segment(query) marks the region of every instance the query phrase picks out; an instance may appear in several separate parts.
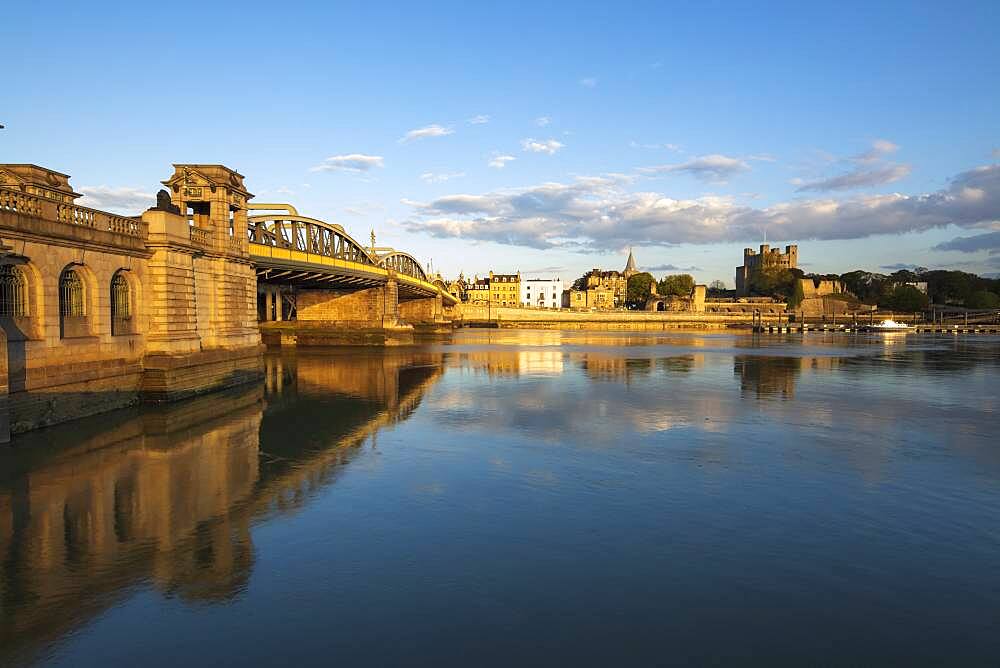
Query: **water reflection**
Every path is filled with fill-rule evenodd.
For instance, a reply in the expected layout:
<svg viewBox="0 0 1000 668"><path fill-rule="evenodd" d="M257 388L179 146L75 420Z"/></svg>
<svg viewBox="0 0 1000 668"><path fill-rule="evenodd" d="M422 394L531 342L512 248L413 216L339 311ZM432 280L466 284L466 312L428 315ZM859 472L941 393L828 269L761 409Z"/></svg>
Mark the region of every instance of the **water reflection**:
<svg viewBox="0 0 1000 668"><path fill-rule="evenodd" d="M202 397L179 404L121 412L33 433L16 440L14 447L0 452L0 659L27 658L109 606L137 585L150 585L165 595L203 603L224 602L242 593L255 562L251 526L257 518L297 510L315 490L329 483L358 447L384 427L406 419L418 406L422 396L441 374L441 354L405 355L267 356L265 385ZM299 426L293 418L305 408L316 410L306 438L288 438Z"/></svg>
<svg viewBox="0 0 1000 668"><path fill-rule="evenodd" d="M789 629L781 650L807 664L817 627L895 648L890 658L906 657L910 639L892 633L904 627L925 638L942 628L954 638L999 605L1000 581L986 558L1000 548L990 523L1000 509L1000 450L994 444L1000 369L998 340L914 337L888 342L874 337L770 337L691 333L471 331L445 344L391 350L332 350L268 356L263 385L176 405L123 412L19 438L0 458L0 663L52 656L70 663L101 660L74 650L97 644L133 659L212 622L254 640L262 661L321 664L333 646L345 663L447 663L482 651L481 639L501 629L514 646L537 648L532 656L496 654L496 663L614 663L626 646L638 663L655 663L666 643L697 663L721 663L730 647L754 647L768 657L774 628ZM209 630L180 655L207 663L241 655L231 636ZM870 610L894 622L874 631L864 619ZM129 638L120 633L122 615L140 619ZM967 647L987 649L993 637L981 630Z"/></svg>
<svg viewBox="0 0 1000 668"><path fill-rule="evenodd" d="M733 365L734 374L739 379L742 396L763 399L774 397L788 400L794 398L796 383L803 372L832 372L840 366L842 358L834 356L818 357L792 356L735 355Z"/></svg>

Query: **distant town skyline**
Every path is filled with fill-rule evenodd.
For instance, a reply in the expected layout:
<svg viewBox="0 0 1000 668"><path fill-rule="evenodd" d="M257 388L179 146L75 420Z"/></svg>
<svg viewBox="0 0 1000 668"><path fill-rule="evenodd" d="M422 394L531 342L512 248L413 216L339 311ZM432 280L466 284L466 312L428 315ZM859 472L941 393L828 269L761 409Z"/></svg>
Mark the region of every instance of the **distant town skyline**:
<svg viewBox="0 0 1000 668"><path fill-rule="evenodd" d="M619 269L633 246L640 271L693 274L701 284L721 279L731 288L744 246L799 244L802 269L808 272L882 271L918 266L1000 274L1000 46L994 36L1000 12L993 1L919 6L912 3L789 5L764 14L751 4L704 6L573 4L571 10L517 3L488 6L436 2L417 7L304 5L278 15L269 5L211 6L181 2L156 7L55 3L58 22L22 3L7 9L0 35L16 65L6 73L10 100L1 110L0 163L33 162L68 174L88 206L134 215L150 205L174 162L221 163L240 171L259 202L292 202L302 214L341 224L362 244L374 228L380 244L403 247L447 276L513 272L572 280L593 267Z"/></svg>

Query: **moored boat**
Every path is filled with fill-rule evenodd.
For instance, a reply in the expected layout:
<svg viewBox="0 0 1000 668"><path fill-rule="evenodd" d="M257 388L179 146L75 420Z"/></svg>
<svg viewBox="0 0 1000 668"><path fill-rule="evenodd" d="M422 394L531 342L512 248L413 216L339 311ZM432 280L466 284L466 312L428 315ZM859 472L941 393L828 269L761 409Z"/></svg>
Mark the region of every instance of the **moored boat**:
<svg viewBox="0 0 1000 668"><path fill-rule="evenodd" d="M877 324L873 324L862 327L861 330L868 332L887 332L912 331L913 327L904 323L901 323L891 319L887 319Z"/></svg>

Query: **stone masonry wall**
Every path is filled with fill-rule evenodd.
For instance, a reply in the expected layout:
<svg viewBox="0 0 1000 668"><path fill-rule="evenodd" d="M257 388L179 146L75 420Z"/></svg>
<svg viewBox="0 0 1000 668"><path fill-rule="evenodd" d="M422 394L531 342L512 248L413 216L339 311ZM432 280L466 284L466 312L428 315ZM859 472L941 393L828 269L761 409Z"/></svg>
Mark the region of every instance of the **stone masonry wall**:
<svg viewBox="0 0 1000 668"><path fill-rule="evenodd" d="M145 298L147 281L145 258L139 255L91 246L76 246L57 240L38 241L22 238L13 241L19 267L26 279L28 316L23 318L0 318L7 340L7 381L10 389L9 416L12 432L18 432L130 404L137 402L149 315ZM67 266L77 272L84 284L84 317L79 319L60 336L59 277ZM131 292L129 333L113 336L111 332L111 279L120 270L127 279Z"/></svg>
<svg viewBox="0 0 1000 668"><path fill-rule="evenodd" d="M407 300L399 302L399 316L402 321L409 324L435 322L443 317L442 297L438 296L428 298Z"/></svg>
<svg viewBox="0 0 1000 668"><path fill-rule="evenodd" d="M302 321L316 321L360 323L369 327L381 327L384 315L393 315L398 311L394 302L390 308L386 303L386 292L383 286L350 292L320 289L303 289L297 293L297 320Z"/></svg>

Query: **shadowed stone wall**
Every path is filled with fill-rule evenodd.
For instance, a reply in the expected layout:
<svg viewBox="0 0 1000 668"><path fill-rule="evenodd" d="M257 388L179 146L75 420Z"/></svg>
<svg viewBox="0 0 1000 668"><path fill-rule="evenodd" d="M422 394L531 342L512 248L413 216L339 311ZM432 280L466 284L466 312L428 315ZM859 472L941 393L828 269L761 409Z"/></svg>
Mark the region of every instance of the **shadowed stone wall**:
<svg viewBox="0 0 1000 668"><path fill-rule="evenodd" d="M399 317L399 306L397 296L397 284L393 280L384 286L369 288L351 292L338 290L316 289L300 289L297 294L297 319L301 322L324 322L366 328L377 328L394 325Z"/></svg>
<svg viewBox="0 0 1000 668"><path fill-rule="evenodd" d="M427 298L406 300L399 303L399 316L402 321L409 324L433 323L441 321L444 316L443 312L442 299L440 295Z"/></svg>

